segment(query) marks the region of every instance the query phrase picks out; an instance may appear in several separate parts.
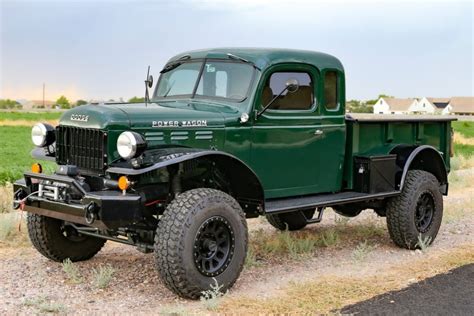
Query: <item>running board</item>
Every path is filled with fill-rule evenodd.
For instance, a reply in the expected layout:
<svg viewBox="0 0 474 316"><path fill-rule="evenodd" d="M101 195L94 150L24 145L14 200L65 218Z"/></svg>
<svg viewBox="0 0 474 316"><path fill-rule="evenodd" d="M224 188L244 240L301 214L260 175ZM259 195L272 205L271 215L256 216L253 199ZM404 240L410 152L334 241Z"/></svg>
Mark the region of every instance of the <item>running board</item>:
<svg viewBox="0 0 474 316"><path fill-rule="evenodd" d="M345 204L386 198L400 194L400 191L390 191L392 192L387 192L372 194L356 192L346 192L327 194L323 194L306 196L287 198L267 200L265 202L265 214L272 214L289 212L297 210L303 210Z"/></svg>

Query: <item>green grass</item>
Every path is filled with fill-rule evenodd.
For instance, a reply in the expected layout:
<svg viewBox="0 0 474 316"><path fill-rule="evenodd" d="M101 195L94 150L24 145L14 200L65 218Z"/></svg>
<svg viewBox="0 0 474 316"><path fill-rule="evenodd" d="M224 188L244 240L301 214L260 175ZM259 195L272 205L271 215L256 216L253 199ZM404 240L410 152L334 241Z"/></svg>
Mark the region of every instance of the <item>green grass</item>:
<svg viewBox="0 0 474 316"><path fill-rule="evenodd" d="M30 139L30 134L31 128L20 126L0 126L0 185L3 185L7 182L12 182L22 177L24 171L30 170L31 163L38 162L32 158L30 154L31 151L34 147ZM50 162L41 162L45 172L52 172L55 168L55 164Z"/></svg>
<svg viewBox="0 0 474 316"><path fill-rule="evenodd" d="M468 121L454 121L456 122L452 122L452 126L455 132L457 132L461 134L466 137L470 138L474 138L474 122Z"/></svg>
<svg viewBox="0 0 474 316"><path fill-rule="evenodd" d="M467 158L468 158L474 155L474 145L454 143L454 152L455 156L463 156Z"/></svg>
<svg viewBox="0 0 474 316"><path fill-rule="evenodd" d="M54 120L58 120L62 113L63 112L23 112L17 111L19 112L15 112L11 111L13 112L0 112L0 122L3 121L25 120L32 121Z"/></svg>
<svg viewBox="0 0 474 316"><path fill-rule="evenodd" d="M452 122L452 126L455 132L456 132L467 138L474 138L474 122L468 121L456 121ZM470 157L474 155L474 145L454 143L454 152L456 156Z"/></svg>

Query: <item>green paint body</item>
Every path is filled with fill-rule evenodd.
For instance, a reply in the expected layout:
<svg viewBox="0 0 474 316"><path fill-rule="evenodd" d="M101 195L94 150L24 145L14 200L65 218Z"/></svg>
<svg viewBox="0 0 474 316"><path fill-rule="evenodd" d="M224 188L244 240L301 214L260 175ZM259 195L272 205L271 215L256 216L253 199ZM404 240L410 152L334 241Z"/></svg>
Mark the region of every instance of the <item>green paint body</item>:
<svg viewBox="0 0 474 316"><path fill-rule="evenodd" d="M145 104L121 104L85 105L64 112L59 123L63 125L100 129L108 132L108 164L120 159L116 149L116 141L120 133L127 130L132 130L143 135L147 141L148 148L173 147L187 147L218 150L229 153L245 162L258 176L263 186L266 199L327 192L336 192L352 189L353 156L385 155L398 145L431 145L441 152L446 166L449 171L450 121L416 121L401 123L383 121L375 122L355 122L345 120L345 83L343 66L337 58L326 54L306 51L271 49L224 49L186 52L171 58L169 63L189 54L190 60L211 58L228 60L227 53L231 53L254 63L261 70L256 70L246 99L240 102L233 102L207 98L177 98ZM291 71L302 70L310 73L314 83L314 103L312 110L300 111L268 110L257 118L255 112L262 109L261 95L266 81L270 74L275 71ZM323 79L327 70L337 71L339 75L338 92L339 107L335 110L327 110L324 106ZM187 127L153 127L154 121L178 122L205 121L207 126ZM88 122L71 121L71 114L88 115ZM245 112L251 119L241 124L240 117ZM322 135L314 135L317 130L322 131Z"/></svg>

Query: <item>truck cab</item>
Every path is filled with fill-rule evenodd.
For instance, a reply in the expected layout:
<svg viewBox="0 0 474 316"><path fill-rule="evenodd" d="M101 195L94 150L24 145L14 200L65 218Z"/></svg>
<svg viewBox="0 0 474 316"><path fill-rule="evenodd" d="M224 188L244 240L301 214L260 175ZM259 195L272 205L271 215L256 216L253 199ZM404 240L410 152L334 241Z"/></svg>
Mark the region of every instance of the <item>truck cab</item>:
<svg viewBox="0 0 474 316"><path fill-rule="evenodd" d="M50 260L86 260L95 255L108 240L136 246L141 251L155 253L157 269L167 287L182 297L197 298L214 283L213 278L227 290L237 280L245 260L248 237L246 219L265 215L270 224L280 230L298 230L320 221L327 206L343 216L355 216L368 208L387 219L388 233L397 246L415 249L421 237L433 242L438 232L443 213L442 194L447 195L451 137L451 118L434 116L359 116L345 113L345 73L341 62L334 56L317 52L283 49L218 48L186 52L173 57L162 68L153 93L148 98L148 88L153 87L153 77L146 78L147 96L144 103L87 104L64 112L57 127L38 122L32 129L32 140L36 147L32 154L36 159L56 161L58 167L54 175L43 174L39 163L14 184L14 206L28 212L28 231L34 247Z"/></svg>

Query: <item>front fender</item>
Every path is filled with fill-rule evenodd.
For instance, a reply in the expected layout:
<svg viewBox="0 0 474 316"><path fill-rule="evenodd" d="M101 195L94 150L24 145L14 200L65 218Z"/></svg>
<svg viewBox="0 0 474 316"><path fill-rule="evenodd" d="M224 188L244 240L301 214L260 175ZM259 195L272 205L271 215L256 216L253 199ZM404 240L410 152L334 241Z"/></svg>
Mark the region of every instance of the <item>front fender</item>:
<svg viewBox="0 0 474 316"><path fill-rule="evenodd" d="M207 159L225 176L226 180L230 185L230 190L233 196L240 202L244 209L253 205L256 212L261 213L264 208L264 190L258 177L254 171L246 164L238 158L228 153L219 151L185 148L168 148L160 150L155 150L153 154L154 160L153 164L143 168L136 169L123 166L116 166L108 168L106 172L110 174L137 176L188 161Z"/></svg>

